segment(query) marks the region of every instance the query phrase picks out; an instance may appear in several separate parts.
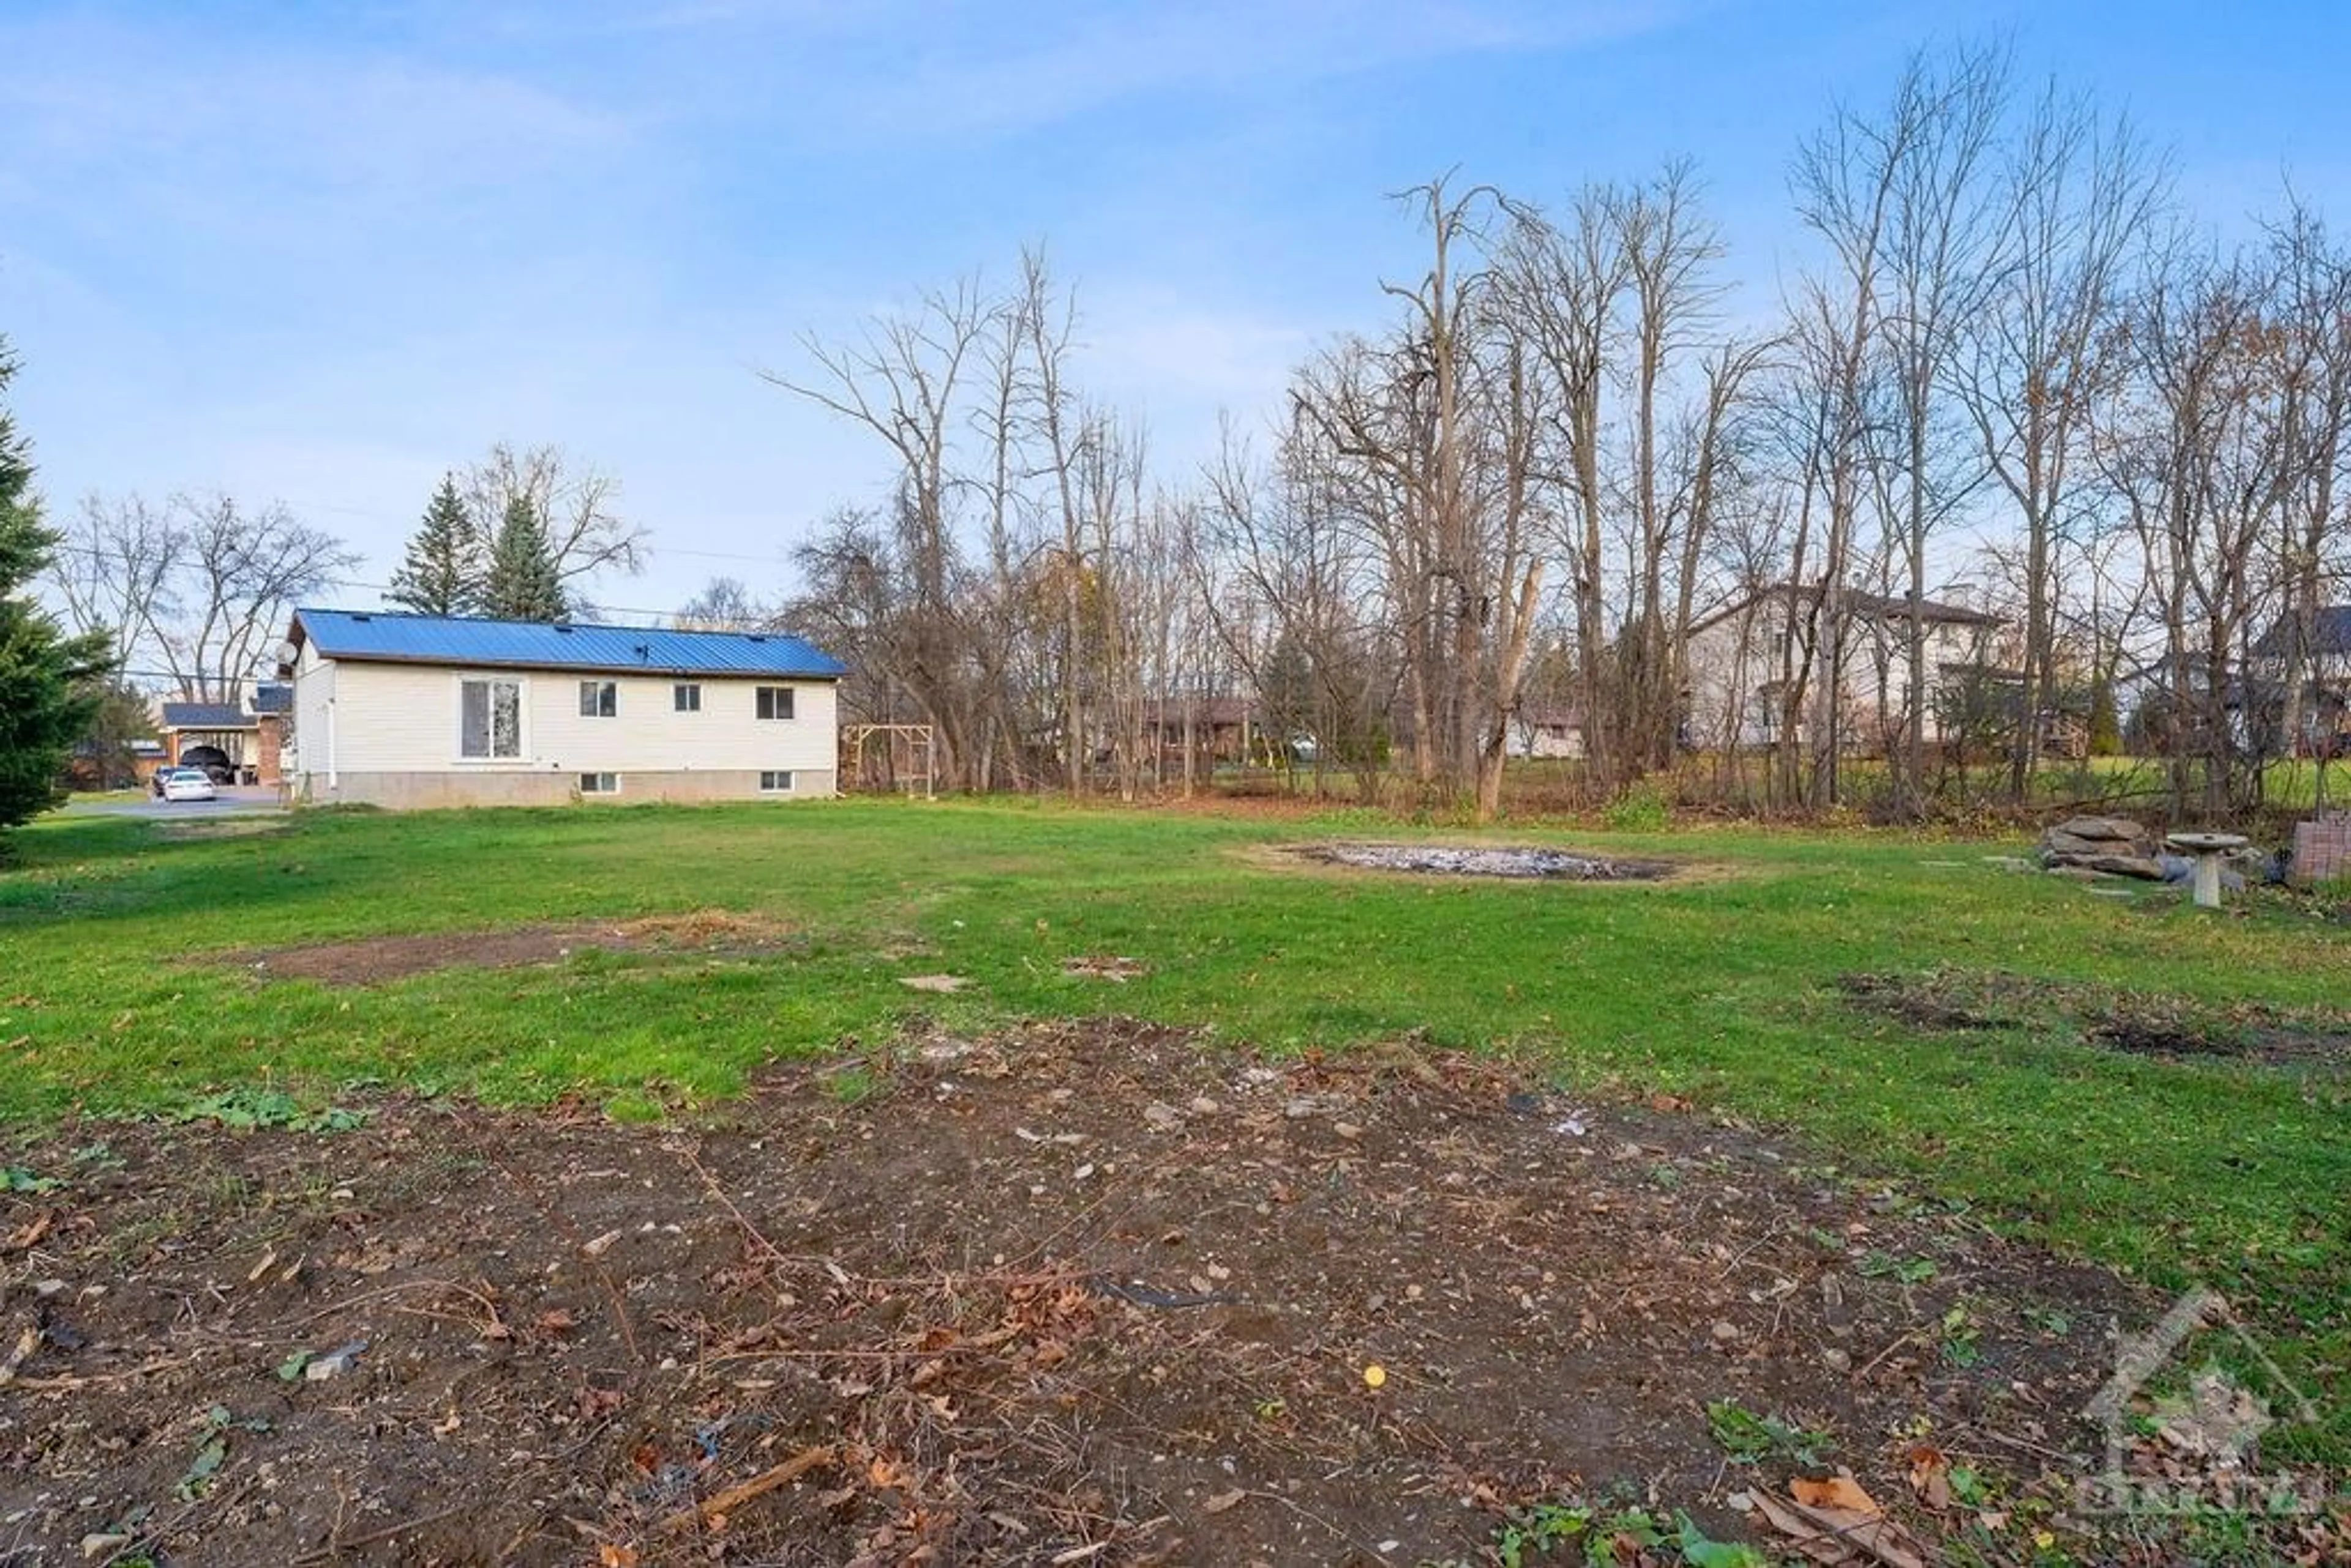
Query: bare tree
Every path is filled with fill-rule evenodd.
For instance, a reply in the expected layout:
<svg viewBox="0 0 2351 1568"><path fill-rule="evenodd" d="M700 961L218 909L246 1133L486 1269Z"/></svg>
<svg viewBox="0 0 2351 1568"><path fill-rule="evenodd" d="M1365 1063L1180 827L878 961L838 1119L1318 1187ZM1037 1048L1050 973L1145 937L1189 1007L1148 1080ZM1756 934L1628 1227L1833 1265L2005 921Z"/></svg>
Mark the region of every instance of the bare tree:
<svg viewBox="0 0 2351 1568"><path fill-rule="evenodd" d="M764 629L778 623L778 610L757 596L739 578L722 575L711 578L702 591L680 607L674 620L683 629L746 631Z"/></svg>
<svg viewBox="0 0 2351 1568"><path fill-rule="evenodd" d="M1616 778L1616 710L1607 662L1611 638L1604 540L1609 507L1602 481L1604 397L1617 329L1616 307L1629 273L1619 214L1624 198L1616 190L1586 189L1562 225L1530 207L1515 207L1500 274L1509 314L1552 383L1543 462L1558 500L1552 511L1554 537L1569 569L1580 688L1583 694L1584 750L1589 766L1604 781Z"/></svg>
<svg viewBox="0 0 2351 1568"><path fill-rule="evenodd" d="M196 496L182 493L157 509L134 495L111 502L89 497L68 549L61 550L58 585L77 624L113 630L126 669L157 664L172 688L188 701L235 702L268 659L299 601L335 582L361 559L338 538L300 522L282 502L248 509L226 495Z"/></svg>
<svg viewBox="0 0 2351 1568"><path fill-rule="evenodd" d="M1086 566L1086 516L1079 492L1079 474L1100 418L1083 408L1069 381L1069 367L1077 320L1075 300L1059 290L1041 248L1024 251L1020 289L1014 308L1025 340L1030 381L1027 423L1036 452L1032 475L1050 480L1050 507L1060 523L1061 566L1057 577L1061 606L1059 728L1065 785L1074 796L1084 794L1090 743L1083 673L1087 658L1087 584L1092 574Z"/></svg>
<svg viewBox="0 0 2351 1568"><path fill-rule="evenodd" d="M113 640L114 667L129 672L153 671L165 661L164 631L179 612L179 580L188 541L185 528L174 520L172 507L157 509L135 493L110 500L93 493L83 499L79 514L56 552L51 571L73 628L78 632L106 632Z"/></svg>
<svg viewBox="0 0 2351 1568"><path fill-rule="evenodd" d="M2270 248L2277 279L2279 317L2285 361L2280 379L2278 561L2283 603L2274 636L2281 648L2281 742L2289 751L2303 740L2312 678L2319 667L2318 618L2325 588L2341 580L2343 549L2351 522L2344 514L2343 498L2351 492L2351 252L2328 234L2323 218L2291 193L2286 213L2270 226ZM2330 744L2319 746L2318 804L2324 808Z"/></svg>
<svg viewBox="0 0 2351 1568"><path fill-rule="evenodd" d="M898 488L893 514L893 568L905 575L904 601L894 613L891 643L897 676L935 732L936 763L942 780L961 789L974 779L973 707L961 597L962 557L954 528L953 497L960 482L954 444L966 422L960 396L967 369L998 308L971 280L924 296L915 313L874 319L852 345L831 347L811 337L802 342L812 370L800 379L763 371L764 379L861 425L883 442L899 462Z"/></svg>
<svg viewBox="0 0 2351 1568"><path fill-rule="evenodd" d="M1811 799L1815 806L1834 804L1840 797L1840 762L1846 741L1847 597L1870 486L1871 444L1885 414L1875 375L1884 342L1884 278L1903 178L1916 142L1930 131L1924 61L1912 60L1882 121L1840 105L1826 127L1800 146L1790 178L1799 217L1829 246L1830 265L1799 289L1793 336L1806 361L1805 387L1817 410L1803 468L1807 495L1816 495L1823 512L1817 583L1807 639L1819 652L1813 674L1820 687L1812 746L1815 760ZM1789 684L1784 734L1794 736L1802 720L1802 682Z"/></svg>
<svg viewBox="0 0 2351 1568"><path fill-rule="evenodd" d="M2011 73L2005 50L1996 47L1959 48L1941 60L1913 59L1874 136L1887 161L1884 178L1890 188L1882 274L1886 298L1879 310L1882 345L1894 391L1888 404L1896 422L1888 442L1899 488L1886 510L1896 521L1908 614L1902 643L1907 666L1900 745L1889 747L1897 808L1914 815L1924 812L1924 729L1930 697L1925 613L1928 535L1969 494L1980 469L1962 445L1947 444L1946 394L1949 368L1983 292L1985 250L1992 235L1991 169Z"/></svg>
<svg viewBox="0 0 2351 1568"><path fill-rule="evenodd" d="M2103 475L2128 512L2159 607L2162 641L2157 694L2175 814L2215 821L2251 800L2258 783L2257 753L2239 727L2254 721L2258 697L2245 669L2265 541L2275 508L2280 446L2273 394L2283 365L2283 341L2266 324L2269 281L2241 256L2222 256L2194 242L2175 240L2134 302L2126 323L2132 374L2106 411L2096 450Z"/></svg>
<svg viewBox="0 0 2351 1568"><path fill-rule="evenodd" d="M1531 350L1502 330L1483 250L1486 218L1499 203L1483 186L1457 195L1441 178L1403 194L1422 212L1431 241L1430 268L1416 286L1383 285L1403 307L1404 321L1384 346L1349 345L1295 382L1292 405L1334 459L1354 470L1364 518L1380 533L1413 696L1416 765L1424 779L1473 800L1482 818L1498 807L1509 716L1523 674L1544 569L1533 550L1536 512L1534 458L1542 389L1530 374Z"/></svg>
<svg viewBox="0 0 2351 1568"><path fill-rule="evenodd" d="M2032 106L2004 155L1985 288L1951 367L1956 392L1975 431L1984 462L2016 509L2022 534L2021 579L2023 628L2016 720L2010 740L2009 785L2012 799L2023 800L2038 761L2042 714L2054 705L2056 627L2060 611L2056 566L2069 530L2094 521L2076 484L2095 402L2116 369L2114 326L2149 224L2164 198L2165 172L2126 122L2100 116L2093 103L2050 85Z"/></svg>
<svg viewBox="0 0 2351 1568"><path fill-rule="evenodd" d="M455 478L480 539L495 538L512 502L527 501L546 531L557 577L568 601L578 598L581 584L607 571L632 575L642 570L649 553L650 530L618 515L619 481L549 444L519 450L502 441Z"/></svg>

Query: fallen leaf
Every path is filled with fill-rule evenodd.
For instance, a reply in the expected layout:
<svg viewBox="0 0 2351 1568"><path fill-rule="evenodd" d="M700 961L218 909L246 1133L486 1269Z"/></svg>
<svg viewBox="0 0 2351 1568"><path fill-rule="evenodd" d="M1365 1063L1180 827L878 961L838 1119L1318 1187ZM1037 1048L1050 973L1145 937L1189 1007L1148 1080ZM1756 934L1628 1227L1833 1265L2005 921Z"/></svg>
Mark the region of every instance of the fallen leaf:
<svg viewBox="0 0 2351 1568"><path fill-rule="evenodd" d="M1911 1448L1908 1456L1908 1481L1924 1505L1936 1511L1948 1511L1953 1500L1949 1479L1949 1466L1948 1458L1938 1449L1930 1446L1920 1445Z"/></svg>
<svg viewBox="0 0 2351 1568"><path fill-rule="evenodd" d="M1825 1479L1814 1480L1799 1477L1790 1482L1790 1491L1795 1500L1812 1508L1851 1511L1867 1517L1876 1517L1882 1510L1849 1475L1840 1474Z"/></svg>
<svg viewBox="0 0 2351 1568"><path fill-rule="evenodd" d="M601 1545L599 1551L599 1568L635 1568L639 1562L639 1554L635 1550L626 1545L608 1542Z"/></svg>
<svg viewBox="0 0 2351 1568"><path fill-rule="evenodd" d="M25 1226L10 1236L5 1243L0 1243L0 1251L20 1251L29 1249L46 1238L54 1227L56 1213L52 1210L43 1210Z"/></svg>
<svg viewBox="0 0 2351 1568"><path fill-rule="evenodd" d="M1826 1565L1873 1563L1884 1568L1926 1568L1927 1560L1919 1545L1895 1521L1846 1509L1817 1508L1798 1501L1786 1503L1760 1490L1751 1494L1757 1510L1805 1559Z"/></svg>
<svg viewBox="0 0 2351 1568"><path fill-rule="evenodd" d="M1249 1494L1246 1490L1236 1489L1209 1498L1204 1505L1204 1511L1209 1514L1219 1514L1229 1510L1243 1501Z"/></svg>

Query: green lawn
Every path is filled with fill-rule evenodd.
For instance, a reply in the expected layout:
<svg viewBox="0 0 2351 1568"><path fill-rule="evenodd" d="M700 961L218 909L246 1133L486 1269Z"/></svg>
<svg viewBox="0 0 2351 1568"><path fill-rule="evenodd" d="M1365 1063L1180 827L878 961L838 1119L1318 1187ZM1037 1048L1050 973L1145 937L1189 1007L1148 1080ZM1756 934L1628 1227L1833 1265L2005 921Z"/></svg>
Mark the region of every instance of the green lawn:
<svg viewBox="0 0 2351 1568"><path fill-rule="evenodd" d="M1954 966L2175 994L2192 1007L2340 1005L2351 973L2351 929L2273 902L2246 915L2199 916L2172 896L2125 902L1981 863L1994 845L1739 831L1634 838L1520 829L1518 838L1687 857L1716 869L1666 886L1483 884L1303 873L1270 866L1252 845L1373 829L1347 813L1301 825L1013 804L844 802L791 807L306 815L277 833L194 839L127 819L53 818L16 835L17 865L0 873L0 1117L166 1109L212 1087L269 1080L315 1101L376 1081L530 1102L579 1091L629 1114L732 1092L760 1061L875 1037L918 1006L958 1024L1015 1015L1126 1010L1280 1050L1350 1044L1417 1030L1437 1043L1519 1051L1581 1084L1667 1090L1803 1135L1819 1157L1958 1200L2051 1243L2175 1284L2195 1275L2258 1305L2290 1368L2322 1390L2335 1424L2302 1451L2342 1462L2351 1452L2351 1078L2343 1071L2142 1060L2091 1047L2060 1026L1923 1034L1849 1005L1838 976ZM763 957L582 953L557 968L436 972L364 990L257 980L205 956L277 945L707 908L764 913L806 936L805 946ZM1153 973L1124 987L1063 976L1061 960L1085 952L1132 956ZM915 996L898 977L943 970L972 980L961 996Z"/></svg>

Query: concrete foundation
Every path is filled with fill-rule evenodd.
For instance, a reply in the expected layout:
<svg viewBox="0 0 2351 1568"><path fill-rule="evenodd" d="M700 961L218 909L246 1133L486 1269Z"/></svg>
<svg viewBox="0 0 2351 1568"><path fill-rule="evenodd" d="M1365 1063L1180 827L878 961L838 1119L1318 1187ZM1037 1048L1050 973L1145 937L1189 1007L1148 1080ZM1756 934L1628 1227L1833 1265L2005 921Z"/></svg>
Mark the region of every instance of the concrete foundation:
<svg viewBox="0 0 2351 1568"><path fill-rule="evenodd" d="M829 769L795 769L790 791L762 791L758 771L715 770L618 773L616 793L580 794L578 772L499 770L384 773L341 772L330 789L323 774L308 774L295 795L299 804L367 804L391 810L427 810L468 807L594 805L652 801L692 803L752 800L776 801L831 798L835 792L835 771Z"/></svg>

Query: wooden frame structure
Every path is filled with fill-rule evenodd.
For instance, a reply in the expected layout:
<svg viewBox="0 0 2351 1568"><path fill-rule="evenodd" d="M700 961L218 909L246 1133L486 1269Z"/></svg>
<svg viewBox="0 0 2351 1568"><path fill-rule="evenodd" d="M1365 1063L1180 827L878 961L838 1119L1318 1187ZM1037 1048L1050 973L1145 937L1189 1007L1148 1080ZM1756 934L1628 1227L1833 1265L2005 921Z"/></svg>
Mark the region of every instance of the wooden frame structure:
<svg viewBox="0 0 2351 1568"><path fill-rule="evenodd" d="M934 728L928 724L857 724L841 727L843 759L840 781L842 793L862 789L865 782L865 750L867 742L877 736L884 738L882 788L894 782L901 792L912 795L918 786L925 800L935 799L935 777ZM906 766L899 766L902 750Z"/></svg>

